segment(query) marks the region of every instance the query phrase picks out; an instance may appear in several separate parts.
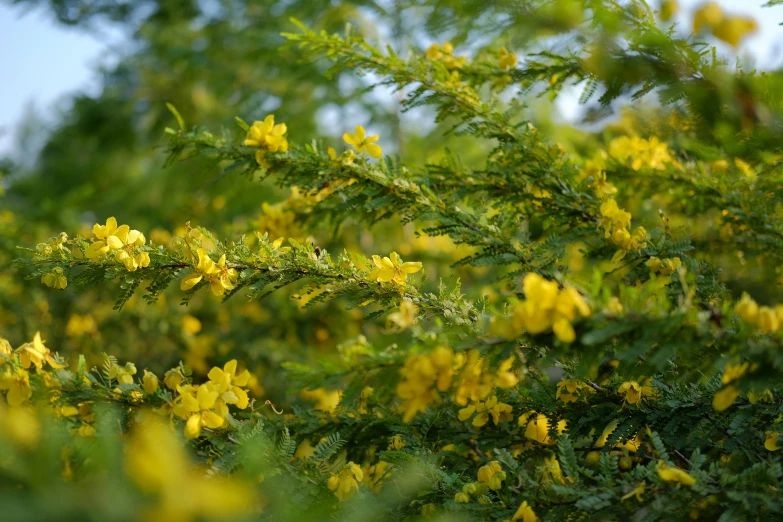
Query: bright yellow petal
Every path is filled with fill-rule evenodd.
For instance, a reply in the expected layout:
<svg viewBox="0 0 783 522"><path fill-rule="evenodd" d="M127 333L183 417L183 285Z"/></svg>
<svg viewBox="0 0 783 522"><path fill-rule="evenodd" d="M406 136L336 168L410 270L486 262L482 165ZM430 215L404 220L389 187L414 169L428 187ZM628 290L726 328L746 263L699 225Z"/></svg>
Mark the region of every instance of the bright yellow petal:
<svg viewBox="0 0 783 522"><path fill-rule="evenodd" d="M366 152L372 157L377 159L382 157L382 148L374 143L369 143L365 145Z"/></svg>
<svg viewBox="0 0 783 522"><path fill-rule="evenodd" d="M197 438L200 434L201 428L201 414L194 414L189 417L186 423L185 429L184 431L186 438L191 439Z"/></svg>
<svg viewBox="0 0 783 522"><path fill-rule="evenodd" d="M193 273L184 278L181 282L181 290L186 291L191 289L202 280L202 275L198 273Z"/></svg>

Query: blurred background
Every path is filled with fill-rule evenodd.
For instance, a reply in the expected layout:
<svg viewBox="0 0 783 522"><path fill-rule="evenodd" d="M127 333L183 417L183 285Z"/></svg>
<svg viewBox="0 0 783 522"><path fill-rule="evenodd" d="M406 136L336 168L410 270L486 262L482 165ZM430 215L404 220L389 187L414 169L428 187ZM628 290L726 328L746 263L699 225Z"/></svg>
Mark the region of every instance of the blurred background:
<svg viewBox="0 0 783 522"><path fill-rule="evenodd" d="M137 295L120 314L111 310L116 289L105 288L78 297L69 289L59 292L27 280L10 266L19 245L32 247L63 231L88 237L93 224L111 216L143 232L156 244L167 244L183 233L187 220L232 240L255 232L310 241L335 252L345 249L370 255L398 251L405 260L423 261L432 286L458 276L473 289L468 297L495 296L486 286L496 275L486 271L449 267L467 252L446 238L418 238L413 227L392 220L380 224L374 235L355 223L327 223L302 230L295 219L303 203L301 194L221 172L206 159L193 159L164 169L163 131L174 122L164 103L173 102L188 124L240 135L232 125L235 115L251 121L271 114L288 125L290 142L303 144L318 136L341 151L343 133L360 124L379 136L385 153L398 154L410 166L442 159L433 152L452 146L466 166L477 165L490 145L445 134L448 123L437 124L425 108L401 114L397 106L398 95L384 88L366 92L373 79L345 73L327 79L325 62L301 62L295 49L283 48L282 31L295 31L291 16L318 30L342 32L347 24L374 43L387 44L403 53L409 47L425 50L433 42L453 41L458 55L473 56L483 50L507 47L520 55L553 47L566 48L582 15L565 0L537 18L514 10L527 2L500 1L487 8L483 0L359 0L347 1L275 0L243 1L227 0L0 0L0 173L0 335L18 346L40 330L51 348L67 356L84 351L95 365L104 351L159 372L182 360L198 374L237 355L260 378L254 393L279 399L285 387L275 370L282 361L334 359L383 333L383 346L395 340L380 324L366 324L360 310L343 310L337 302L302 311L302 301L290 300L303 289L291 288L261 302L248 302L238 295L224 306L205 291L184 308L176 291L150 306ZM622 105L633 106L638 115L655 107L655 100L619 100L601 121L584 121L591 107L578 103L584 86L565 86L558 97L529 97L529 118L571 147L590 149L610 138L624 119ZM714 39L709 40L728 61L749 70L776 71L783 63L783 36L777 23L783 21L783 9L762 9L760 1L722 0L717 2L728 12L753 16L759 27L736 48ZM733 257L729 285L750 287L764 275ZM690 35L695 0L683 0L669 26L682 37ZM633 212L642 221L656 212L649 206ZM758 287L760 301L778 290ZM577 131L558 131L574 125Z"/></svg>

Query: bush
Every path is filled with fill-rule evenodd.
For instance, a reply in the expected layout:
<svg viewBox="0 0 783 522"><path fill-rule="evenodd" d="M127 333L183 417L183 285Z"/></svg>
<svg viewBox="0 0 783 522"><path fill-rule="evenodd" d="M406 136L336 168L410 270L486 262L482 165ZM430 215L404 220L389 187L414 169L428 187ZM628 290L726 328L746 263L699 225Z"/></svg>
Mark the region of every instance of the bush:
<svg viewBox="0 0 783 522"><path fill-rule="evenodd" d="M220 236L190 222L175 236L160 240L106 215L89 232L67 231L30 249L15 263L21 274L58 292L89 292L106 285L117 290L116 314L137 295L147 303L262 300L296 288L284 296L326 324L347 322L335 351L276 352L271 382L283 383L265 400L262 375L255 374L263 344L230 343L221 364L210 368L204 357L155 371L154 355L142 368L121 353L103 354L102 366L91 368L85 356L60 357L38 332L15 346L0 338L0 494L9 520L136 520L265 519L274 520L566 520L777 520L781 515L783 305L760 305L743 289L746 282L758 300L773 302L779 293L783 203L778 147L780 108L777 75L731 70L718 62L708 45L661 28L677 5L669 1L654 15L645 2L531 3L531 19L549 21L549 29L578 35L576 47L563 54L518 55L495 44L464 55L448 42L403 54L372 46L361 36L313 31L294 19L300 31L283 35L305 61L332 60L328 75L353 70L397 91L404 110L417 109L449 127L453 143L484 154L464 161L452 147L429 151L426 161L404 164L402 155L384 155L385 141L352 121L342 140L293 140L278 113L218 134L191 125L170 105L176 126L165 130L169 166L197 156L228 176L243 175L255 183L271 179L292 196L275 206L266 203L254 233ZM608 108L619 96L658 93L657 106L630 112L598 132L533 123L524 101L575 84L584 86L584 103L600 92L598 107ZM697 28L734 46L753 25L708 5L695 13ZM410 223L427 239L365 254L352 232L401 238L396 230ZM332 229L331 249L303 231ZM259 312L234 306L230 311L241 323ZM187 314L181 328L196 334L202 321Z"/></svg>

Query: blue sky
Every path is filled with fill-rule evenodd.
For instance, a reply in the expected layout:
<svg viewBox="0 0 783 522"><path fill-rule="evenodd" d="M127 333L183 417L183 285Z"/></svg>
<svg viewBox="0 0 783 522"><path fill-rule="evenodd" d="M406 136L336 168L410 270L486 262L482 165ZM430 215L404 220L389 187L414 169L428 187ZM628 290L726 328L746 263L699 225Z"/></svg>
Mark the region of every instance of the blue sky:
<svg viewBox="0 0 783 522"><path fill-rule="evenodd" d="M97 92L99 85L96 69L98 65L112 59L114 55L110 48L112 41L105 41L105 37L90 36L74 28L66 28L55 23L47 13L38 10L28 11L2 3L0 7L0 136L0 156L11 151L14 143L14 130L29 104L33 104L44 117L67 105L68 95L78 92ZM718 0L727 12L754 16L761 29L752 37L745 40L739 53L750 53L757 58L757 64L762 68L769 68L783 64L783 28L777 25L783 21L783 7L761 9L762 0ZM564 99L558 106L567 115L577 108L573 100ZM694 6L701 4L703 0L680 0L682 11L690 12ZM689 26L690 19L682 17L683 30ZM722 51L729 52L728 47L719 47Z"/></svg>

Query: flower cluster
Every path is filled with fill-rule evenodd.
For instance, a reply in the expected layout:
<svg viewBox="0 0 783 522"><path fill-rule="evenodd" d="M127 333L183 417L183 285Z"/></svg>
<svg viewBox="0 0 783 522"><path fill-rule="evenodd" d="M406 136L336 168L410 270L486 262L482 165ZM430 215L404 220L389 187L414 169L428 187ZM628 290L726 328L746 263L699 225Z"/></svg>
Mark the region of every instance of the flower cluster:
<svg viewBox="0 0 783 522"><path fill-rule="evenodd" d="M208 253L202 248L197 248L198 262L194 268L194 273L187 276L181 281L181 290L186 291L191 289L203 280L207 282L214 295L219 296L223 295L226 290L232 290L239 275L236 270L227 266L225 254L221 256L217 264L210 258Z"/></svg>
<svg viewBox="0 0 783 522"><path fill-rule="evenodd" d="M429 354L414 354L408 357L404 366L400 371L404 379L397 385L397 395L405 401L398 407L403 414L403 422L409 422L417 413L426 411L429 405L439 399L436 390L446 391L451 387L452 379L456 369L460 367L464 358L461 354L457 354L449 347L439 346Z"/></svg>
<svg viewBox="0 0 783 522"><path fill-rule="evenodd" d="M175 386L178 394L173 403L172 411L174 415L186 420L185 433L186 437L190 439L196 438L200 435L202 426L212 429L216 429L227 426L229 414L228 405L232 404L241 409L247 408L249 404L247 390L241 387L247 386L251 374L246 370L237 375L237 360L230 360L222 369L215 367L208 374L209 381L200 385Z"/></svg>
<svg viewBox="0 0 783 522"><path fill-rule="evenodd" d="M783 324L783 305L777 305L773 308L769 306L759 306L747 293L743 293L742 298L735 304L735 310L742 320L746 323L756 325L762 334L773 334L778 332Z"/></svg>
<svg viewBox="0 0 783 522"><path fill-rule="evenodd" d="M459 410L458 417L460 421L467 421L474 413L478 413L472 421L474 427L479 428L485 425L491 417L495 426L504 421L511 421L513 409L511 405L503 403L498 401L497 397L493 395L483 402L479 401Z"/></svg>
<svg viewBox="0 0 783 522"><path fill-rule="evenodd" d="M642 248L646 245L647 231L641 226L637 227L632 234L629 230L631 223L631 215L626 211L618 207L617 202L613 199L607 199L600 205L601 220L599 226L604 229L606 238L611 238L612 242L619 248L613 257L611 261L616 262L624 258L627 253Z"/></svg>
<svg viewBox="0 0 783 522"><path fill-rule="evenodd" d="M327 484L328 488L333 491L336 497L341 501L347 500L353 497L359 491L359 485L363 480L364 474L360 466L352 462L348 462L340 472L339 474L332 474L329 478Z"/></svg>
<svg viewBox="0 0 783 522"><path fill-rule="evenodd" d="M114 217L109 217L106 221L105 225L95 224L92 231L97 240L91 243L84 254L88 259L95 260L106 253L113 253L116 261L121 262L127 270L132 272L138 269L147 267L150 263L150 257L147 251L142 248L146 243L146 238L140 231L131 229L128 225L123 224L118 226L117 221Z"/></svg>
<svg viewBox="0 0 783 522"><path fill-rule="evenodd" d="M660 259L657 257L653 256L645 263L652 273L659 273L662 275L669 275L678 270L682 265L681 259L677 257L673 258Z"/></svg>
<svg viewBox="0 0 783 522"><path fill-rule="evenodd" d="M613 140L609 145L608 152L611 157L627 165L636 172L641 169L664 170L667 165L676 163L670 152L666 143L660 141L657 137L653 136L648 140L635 136L621 136Z"/></svg>
<svg viewBox="0 0 783 522"><path fill-rule="evenodd" d="M556 398L567 404L571 402L576 402L580 400L586 400L588 396L595 393L595 390L587 384L579 380L573 379L565 379L557 382L557 387Z"/></svg>
<svg viewBox="0 0 783 522"><path fill-rule="evenodd" d="M747 361L740 364L734 363L728 363L724 369L721 381L723 386L715 395L713 401L713 408L719 412L728 409L739 396L739 390L735 383L749 371L750 365Z"/></svg>
<svg viewBox="0 0 783 522"><path fill-rule="evenodd" d="M560 289L556 281L548 281L534 273L528 273L523 280L523 288L525 295L525 300L517 306L514 312L514 319L517 325L526 329L533 334L538 334L551 329L560 341L571 344L577 336L571 323L577 318L577 314L586 317L590 316L591 309L582 296L575 288L568 286Z"/></svg>
<svg viewBox="0 0 783 522"><path fill-rule="evenodd" d="M737 47L742 39L747 35L754 32L758 29L758 25L754 19L746 17L736 16L726 16L717 2L707 2L694 13L693 26L694 33L698 33L703 29L709 29L715 37L727 43L733 47Z"/></svg>
<svg viewBox="0 0 783 522"><path fill-rule="evenodd" d="M454 46L449 42L444 42L442 45L437 43L432 44L426 51L425 54L428 59L434 61L439 61L449 70L462 68L466 62L466 56L456 57L453 54Z"/></svg>

